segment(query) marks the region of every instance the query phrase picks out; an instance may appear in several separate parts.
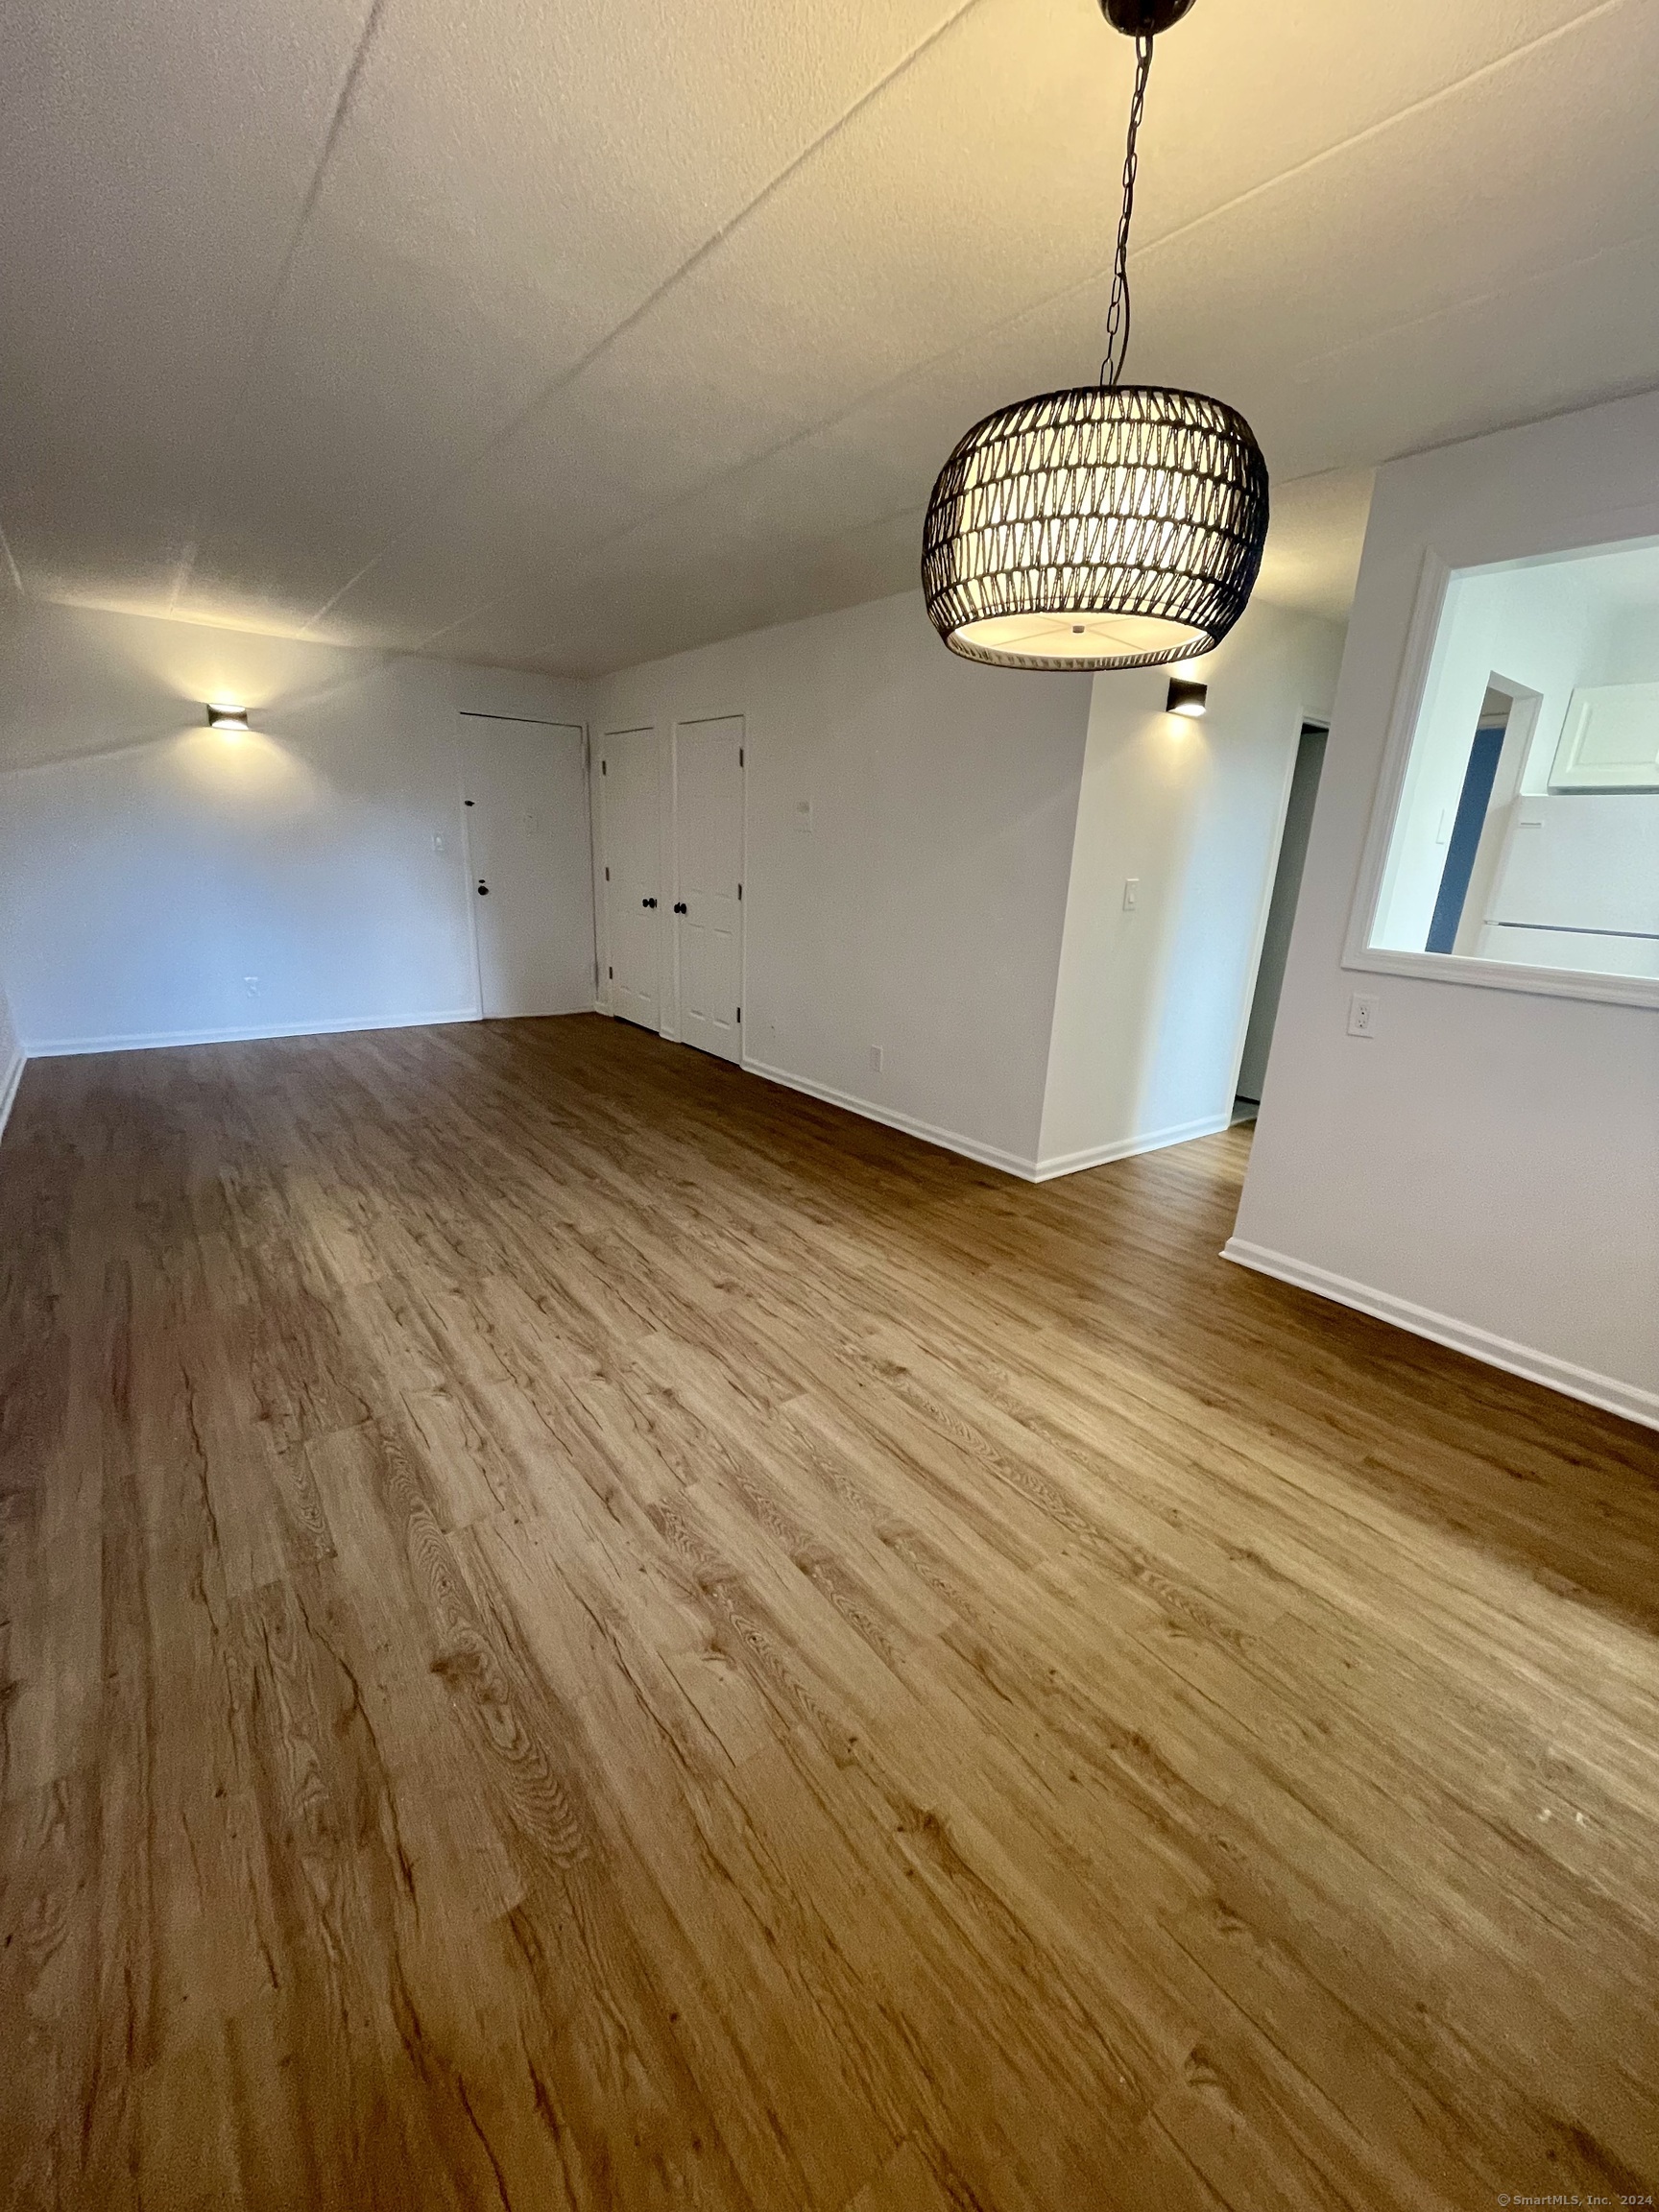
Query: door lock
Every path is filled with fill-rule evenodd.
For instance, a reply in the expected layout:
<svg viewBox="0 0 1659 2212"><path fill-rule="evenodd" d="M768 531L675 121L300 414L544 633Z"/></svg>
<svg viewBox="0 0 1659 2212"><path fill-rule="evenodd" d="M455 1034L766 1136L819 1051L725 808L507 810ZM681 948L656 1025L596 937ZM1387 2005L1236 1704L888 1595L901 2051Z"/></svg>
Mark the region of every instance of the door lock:
<svg viewBox="0 0 1659 2212"><path fill-rule="evenodd" d="M490 896L488 883L481 878L477 884L477 894L481 897Z"/></svg>
<svg viewBox="0 0 1659 2212"><path fill-rule="evenodd" d="M677 914L684 915L687 913L687 905L685 902L676 902L673 910Z"/></svg>

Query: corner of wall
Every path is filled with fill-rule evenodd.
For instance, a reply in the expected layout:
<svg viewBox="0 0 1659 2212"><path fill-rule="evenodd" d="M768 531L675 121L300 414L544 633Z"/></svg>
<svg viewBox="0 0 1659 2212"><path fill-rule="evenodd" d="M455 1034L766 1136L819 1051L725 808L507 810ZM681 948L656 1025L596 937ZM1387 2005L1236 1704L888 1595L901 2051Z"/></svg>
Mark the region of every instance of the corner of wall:
<svg viewBox="0 0 1659 2212"><path fill-rule="evenodd" d="M1228 1125L1302 721L1328 715L1343 645L1342 625L1262 602L1202 666L1211 692L1207 718L1194 726L1164 712L1168 669L1115 671L1094 678L1053 1011L1036 1167L1040 1181L1213 1133Z"/></svg>
<svg viewBox="0 0 1659 2212"><path fill-rule="evenodd" d="M14 1031L4 988L0 985L0 1139L4 1134L26 1063L27 1056Z"/></svg>
<svg viewBox="0 0 1659 2212"><path fill-rule="evenodd" d="M587 725L593 688L584 681L102 610L33 603L0 634L0 916L12 1029L33 1055L469 1019L477 1013L470 906L458 817L461 713ZM218 688L256 704L253 738L231 755L208 737L197 704Z"/></svg>

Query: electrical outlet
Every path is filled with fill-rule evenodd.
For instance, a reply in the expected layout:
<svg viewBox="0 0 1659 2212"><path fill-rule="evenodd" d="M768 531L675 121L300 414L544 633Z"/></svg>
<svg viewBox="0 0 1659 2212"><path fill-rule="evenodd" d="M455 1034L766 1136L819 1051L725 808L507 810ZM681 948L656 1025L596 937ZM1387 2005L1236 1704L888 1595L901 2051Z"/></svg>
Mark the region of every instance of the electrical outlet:
<svg viewBox="0 0 1659 2212"><path fill-rule="evenodd" d="M797 800L794 811L794 828L798 834L812 834L812 803L810 798Z"/></svg>
<svg viewBox="0 0 1659 2212"><path fill-rule="evenodd" d="M259 978L255 975L246 975L243 979L246 993L249 998L257 998L259 991Z"/></svg>
<svg viewBox="0 0 1659 2212"><path fill-rule="evenodd" d="M878 1073L883 1071L884 1064L884 1052L882 1046L872 1045L869 1048L869 1063L872 1070Z"/></svg>
<svg viewBox="0 0 1659 2212"><path fill-rule="evenodd" d="M434 854L442 854L445 853L446 848L445 835L441 833L434 833L432 841Z"/></svg>
<svg viewBox="0 0 1659 2212"><path fill-rule="evenodd" d="M1355 1037L1369 1038L1375 1035L1377 1026L1379 1002L1375 997L1356 994L1351 998L1347 1027L1348 1034Z"/></svg>
<svg viewBox="0 0 1659 2212"><path fill-rule="evenodd" d="M1123 911L1135 911L1138 905L1140 879L1135 878L1125 879L1122 902Z"/></svg>

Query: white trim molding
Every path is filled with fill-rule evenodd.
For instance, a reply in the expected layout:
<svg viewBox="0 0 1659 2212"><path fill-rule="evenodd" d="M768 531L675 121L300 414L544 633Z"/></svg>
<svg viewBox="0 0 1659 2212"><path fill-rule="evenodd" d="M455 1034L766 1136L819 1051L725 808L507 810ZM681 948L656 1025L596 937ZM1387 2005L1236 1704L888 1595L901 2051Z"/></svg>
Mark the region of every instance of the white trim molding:
<svg viewBox="0 0 1659 2212"><path fill-rule="evenodd" d="M1470 986L1613 1004L1659 1007L1659 980L1595 971L1538 967L1461 954L1413 952L1368 948L1344 957L1341 964L1345 971L1414 976L1439 984Z"/></svg>
<svg viewBox="0 0 1659 2212"><path fill-rule="evenodd" d="M1223 1248L1222 1258L1343 1305L1496 1367L1641 1424L1659 1430L1659 1394L1515 1342L1463 1321L1247 1240L1232 1238Z"/></svg>
<svg viewBox="0 0 1659 2212"><path fill-rule="evenodd" d="M0 1139L3 1137L29 1055L20 1046L0 1081Z"/></svg>
<svg viewBox="0 0 1659 2212"><path fill-rule="evenodd" d="M1178 1144L1223 1130L1230 1124L1231 1113L1202 1118L1144 1135L1041 1161L1021 1156L759 1061L746 1058L739 1064L745 1071L1035 1185L1127 1158Z"/></svg>
<svg viewBox="0 0 1659 2212"><path fill-rule="evenodd" d="M110 1036L29 1043L26 1052L29 1058L78 1056L108 1052L169 1048L191 1046L345 1034L476 1022L481 1018L475 1005L398 1016L365 1016L305 1023L215 1028L165 1033Z"/></svg>
<svg viewBox="0 0 1659 2212"><path fill-rule="evenodd" d="M744 1071L970 1159L1031 1183L1039 1179L1036 1162L886 1108L807 1078L747 1057L740 1064Z"/></svg>

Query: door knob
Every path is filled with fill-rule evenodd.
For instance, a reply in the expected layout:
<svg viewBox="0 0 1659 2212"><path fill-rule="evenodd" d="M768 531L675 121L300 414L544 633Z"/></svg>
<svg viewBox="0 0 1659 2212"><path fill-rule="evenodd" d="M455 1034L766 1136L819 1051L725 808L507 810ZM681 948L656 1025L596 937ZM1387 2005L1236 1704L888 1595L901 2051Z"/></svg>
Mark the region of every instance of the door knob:
<svg viewBox="0 0 1659 2212"><path fill-rule="evenodd" d="M687 906L685 902L676 902L673 910L677 914L684 915L687 913Z"/></svg>
<svg viewBox="0 0 1659 2212"><path fill-rule="evenodd" d="M479 879L477 886L477 892L480 897L489 896L489 886L483 879Z"/></svg>
<svg viewBox="0 0 1659 2212"><path fill-rule="evenodd" d="M655 909L659 903L656 897L642 898L642 907Z"/></svg>

